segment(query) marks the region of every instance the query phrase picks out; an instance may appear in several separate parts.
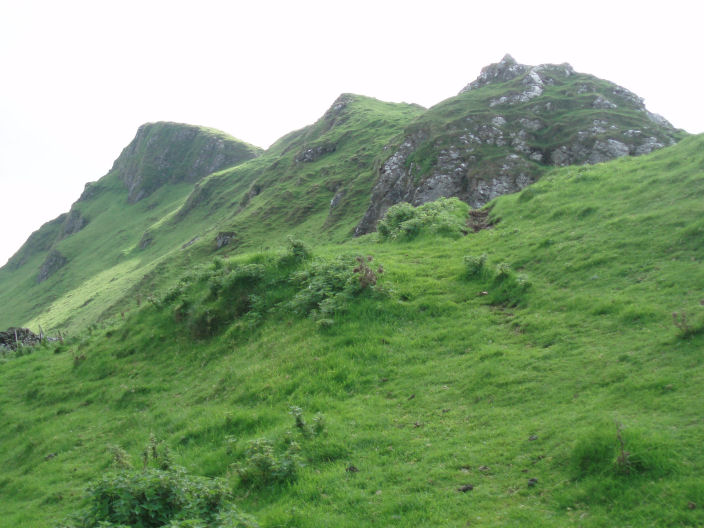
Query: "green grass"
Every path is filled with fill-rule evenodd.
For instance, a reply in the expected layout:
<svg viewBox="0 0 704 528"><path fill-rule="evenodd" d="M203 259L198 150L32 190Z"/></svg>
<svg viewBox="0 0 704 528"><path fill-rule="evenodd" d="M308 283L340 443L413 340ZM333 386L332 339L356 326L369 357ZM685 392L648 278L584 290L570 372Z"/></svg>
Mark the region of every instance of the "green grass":
<svg viewBox="0 0 704 528"><path fill-rule="evenodd" d="M704 522L701 386L704 382L701 325L704 281L701 196L704 191L704 137L697 136L648 156L592 166L554 170L529 189L492 202L494 227L456 239L419 234L415 239L379 242L376 235L313 247L313 260L279 266L282 242L248 250L212 264L212 250L194 243L187 260L164 259L155 275L172 274L174 283L187 272L181 297L226 318L212 335L193 336L187 320L176 317L177 301L147 302L58 346L47 346L0 364L0 467L0 527L48 527L81 506L84 487L109 467L108 445L120 445L136 459L152 432L172 448L176 462L193 474L226 478L239 509L255 516L262 526L587 526L701 526ZM374 293L353 294L327 325L291 309L288 303L308 285L296 273L341 254L369 256L384 268ZM263 437L282 447L288 430L298 440L303 464L295 481L254 488L242 485L231 465L244 462L249 441ZM261 296L261 316L252 322L240 311L228 311L239 296L211 295L213 286L239 265L263 265L261 281L244 283L242 292ZM289 406L300 406L308 423L321 412L327 424L325 433L307 438L297 433ZM486 254L485 272L468 276L465 256ZM154 284L156 298L163 299L163 277L146 277L141 288ZM252 223L264 210L265 194L252 198ZM672 312L688 314L689 333L673 324ZM514 287L519 277L531 285Z"/></svg>
<svg viewBox="0 0 704 528"><path fill-rule="evenodd" d="M338 99L347 103L342 109L329 112L312 125L283 137L261 156L203 178L194 185L183 169L193 164L202 138L215 133L201 128L200 140L184 149L182 164L171 169L173 182L152 188L149 178L155 174L153 167L162 158L141 150L122 164L130 166L137 164L144 173L151 194L136 203L127 203L127 189L115 170L94 184L99 191L93 198L73 205L90 221L84 229L54 244L70 262L46 281L36 285L36 275L61 226L51 222L36 233L13 261L19 262L24 254L28 259L19 267L8 265L0 270L0 302L13 308L0 311L0 327L19 325L50 331L79 332L101 320L112 317L121 318L150 297L175 283L193 264L211 258L216 251L215 238L219 231L235 231L238 240L217 254L256 250L283 244L290 233L309 240L341 242L346 239L368 204L368 194L376 176L377 159L385 144L424 109L416 105L386 103L370 98L347 94ZM167 154L178 146L178 127L151 125L150 134L162 133ZM311 162L296 161L304 151L321 144L334 145L336 149ZM329 207L333 196L341 195L335 208ZM152 243L140 248L147 232ZM250 151L253 147L243 144L242 149Z"/></svg>

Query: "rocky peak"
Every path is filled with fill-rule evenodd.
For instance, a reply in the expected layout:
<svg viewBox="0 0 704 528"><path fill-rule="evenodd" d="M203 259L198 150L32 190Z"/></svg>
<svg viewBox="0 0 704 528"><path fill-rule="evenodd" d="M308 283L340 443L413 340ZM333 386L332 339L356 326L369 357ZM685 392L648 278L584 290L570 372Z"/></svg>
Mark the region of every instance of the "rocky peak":
<svg viewBox="0 0 704 528"><path fill-rule="evenodd" d="M349 93L343 93L335 100L331 106L326 112L323 117L324 121L325 120L333 119L340 115L349 104L349 103L353 101L355 96Z"/></svg>
<svg viewBox="0 0 704 528"><path fill-rule="evenodd" d="M456 98L451 98L430 109L407 128L403 138L388 146L389 154L380 165L369 208L355 230L356 235L370 232L389 207L403 200L418 205L443 197L457 197L476 208L500 195L518 191L536 180L551 166L601 163L626 155L641 155L674 143L683 136L664 119L647 111L640 97L614 83L577 72L567 63L530 66L517 63L509 54L500 61L483 68L477 79L465 87Z"/></svg>
<svg viewBox="0 0 704 528"><path fill-rule="evenodd" d="M477 78L459 92L460 94L483 87L490 84L501 83L509 81L528 74L524 79L524 85L541 86L544 84L550 84L554 75L568 76L575 73L572 67L567 62L559 65L549 64L543 64L536 66L532 66L520 64L510 55L506 54L500 62L491 64L483 68Z"/></svg>
<svg viewBox="0 0 704 528"><path fill-rule="evenodd" d="M166 122L143 124L139 129L134 139L123 151L115 162L111 171L117 173L128 189L128 201L134 203L144 198L166 183L194 182L211 173L243 162L259 155L261 150L218 131L190 125Z"/></svg>

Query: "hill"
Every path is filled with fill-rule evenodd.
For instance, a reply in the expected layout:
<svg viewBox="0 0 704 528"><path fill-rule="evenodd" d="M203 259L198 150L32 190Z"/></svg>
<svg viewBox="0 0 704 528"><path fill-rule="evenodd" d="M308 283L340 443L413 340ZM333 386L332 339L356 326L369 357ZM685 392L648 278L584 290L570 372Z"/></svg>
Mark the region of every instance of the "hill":
<svg viewBox="0 0 704 528"><path fill-rule="evenodd" d="M8 326L21 324L61 330L86 327L94 316L87 317L79 311L93 302L92 310L99 313L123 293L128 286L144 273L144 250L152 243L144 232L177 207L199 179L219 168L238 164L258 156L261 150L218 131L173 123L155 123L141 126L135 138L124 150L108 173L98 181L87 184L84 191L68 212L45 224L36 231L0 271L0 303L10 309L0 311L0 325ZM46 319L31 321L39 314L47 314ZM77 288L82 288L80 295L74 293Z"/></svg>
<svg viewBox="0 0 704 528"><path fill-rule="evenodd" d="M485 67L478 78L463 89L458 95L434 106L406 127L403 135L390 149L379 169L378 176L367 211L354 232L358 235L373 231L377 222L391 205L404 201L417 205L442 197L456 196L474 207L480 207L497 196L518 191L538 179L551 166L594 164L629 155L641 155L674 143L685 136L663 118L648 111L640 97L614 83L575 71L569 64L529 66L517 63L509 54L499 62Z"/></svg>
<svg viewBox="0 0 704 528"><path fill-rule="evenodd" d="M495 227L464 236L432 234L440 213L403 237L381 243L374 234L346 244L313 248L314 261L302 250L256 252L194 268L178 287L112 325L4 362L1 369L0 438L3 443L0 517L4 526L49 526L80 506L85 485L109 467L108 445L118 445L136 458L152 433L171 447L174 459L191 473L225 478L240 509L254 515L262 526L373 526L539 525L544 526L664 525L695 526L704 522L699 394L702 357L701 199L704 137L697 136L649 155L590 166L557 168L520 193L492 201L490 218ZM275 457L284 457L288 437L295 438L303 464L288 481L259 488L244 477L254 439L269 439ZM372 255L371 268L378 284L346 289L361 274L337 254ZM304 432L310 423L317 412L325 417L321 433Z"/></svg>
<svg viewBox="0 0 704 528"><path fill-rule="evenodd" d="M228 254L282 244L289 234L315 241L346 242L351 235L371 232L388 207L403 200L418 205L437 198L455 196L477 208L496 196L516 191L537 180L550 166L601 162L626 155L641 155L685 137L662 118L648 112L637 96L613 83L575 72L569 65L523 66L507 55L498 63L490 65L459 94L427 110L415 105L386 103L358 95L342 94L316 123L284 136L265 152L219 132L188 125L161 123L142 126L105 177L89 185L68 213L41 227L0 271L0 305L13 306L9 311L0 310L0 327L24 326L51 331L77 332L101 320L123 315L136 304L171 286L189 267L216 252Z"/></svg>
<svg viewBox="0 0 704 528"><path fill-rule="evenodd" d="M160 526L221 528L299 526L701 526L704 501L701 406L704 273L702 269L704 136L689 136L648 112L636 96L612 83L574 72L568 65L521 66L508 56L487 68L462 93L429 109L343 93L317 122L283 137L265 152L217 131L172 123L145 124L104 177L89 185L70 211L39 229L0 272L0 326L31 326L62 338L31 347L13 346L14 332L6 333L0 351L0 527Z"/></svg>

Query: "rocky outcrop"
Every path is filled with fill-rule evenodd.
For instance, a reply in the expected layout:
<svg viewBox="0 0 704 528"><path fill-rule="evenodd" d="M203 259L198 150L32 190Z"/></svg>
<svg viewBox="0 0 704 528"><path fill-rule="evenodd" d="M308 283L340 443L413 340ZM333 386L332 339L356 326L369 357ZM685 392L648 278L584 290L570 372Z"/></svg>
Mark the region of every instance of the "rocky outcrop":
<svg viewBox="0 0 704 528"><path fill-rule="evenodd" d="M50 251L40 268L37 278L37 283L42 283L64 266L67 262L67 259L57 250L55 249Z"/></svg>
<svg viewBox="0 0 704 528"><path fill-rule="evenodd" d="M225 232L219 232L217 235L215 240L216 244L216 248L219 249L232 243L236 241L236 233L231 231Z"/></svg>
<svg viewBox="0 0 704 528"><path fill-rule="evenodd" d="M321 144L323 145L309 146L304 147L300 153L295 157L295 161L300 163L301 162L308 163L316 161L326 154L334 152L337 147L333 144Z"/></svg>
<svg viewBox="0 0 704 528"><path fill-rule="evenodd" d="M507 54L500 62L485 67L477 79L465 87L458 95L432 108L407 128L403 139L387 147L391 152L381 164L368 209L355 230L355 236L374 231L377 222L390 206L403 201L417 205L443 197L456 196L474 207L479 207L500 195L518 191L536 180L550 166L599 163L628 155L641 155L674 143L681 135L666 120L647 111L641 98L624 88L588 75L576 73L569 64L531 66L519 64Z"/></svg>
<svg viewBox="0 0 704 528"><path fill-rule="evenodd" d="M59 237L59 240L63 239L71 235L78 232L88 224L87 218L83 216L81 212L76 209L72 209L68 214L63 222L62 231Z"/></svg>
<svg viewBox="0 0 704 528"><path fill-rule="evenodd" d="M219 132L195 126L164 122L141 125L135 138L123 151L115 162L111 171L118 173L128 190L128 202L134 203L144 198L166 183L189 182L196 182L203 177L216 171L242 163L259 155L261 150Z"/></svg>

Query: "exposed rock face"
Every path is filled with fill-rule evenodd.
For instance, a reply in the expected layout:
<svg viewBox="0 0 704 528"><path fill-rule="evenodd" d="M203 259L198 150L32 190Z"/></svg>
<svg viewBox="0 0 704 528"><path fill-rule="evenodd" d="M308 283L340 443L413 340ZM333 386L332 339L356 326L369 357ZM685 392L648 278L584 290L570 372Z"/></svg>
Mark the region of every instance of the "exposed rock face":
<svg viewBox="0 0 704 528"><path fill-rule="evenodd" d="M155 123L141 126L135 138L123 151L113 165L112 171L117 171L129 192L128 199L131 204L142 199L164 184L180 182L196 182L201 178L211 173L243 162L259 155L261 150L217 132L195 126L172 123Z"/></svg>
<svg viewBox="0 0 704 528"><path fill-rule="evenodd" d="M88 220L76 209L72 209L65 218L63 225L62 232L59 239L63 239L72 234L76 233L82 229L88 224Z"/></svg>
<svg viewBox="0 0 704 528"><path fill-rule="evenodd" d="M149 231L145 231L142 236L138 245L139 249L142 250L146 249L154 243L154 237L153 233Z"/></svg>
<svg viewBox="0 0 704 528"><path fill-rule="evenodd" d="M58 250L54 249L48 255L41 267L37 279L37 283L41 283L46 280L52 275L66 264L67 260Z"/></svg>
<svg viewBox="0 0 704 528"><path fill-rule="evenodd" d="M356 236L375 230L377 222L391 205L404 201L417 205L443 197L455 196L477 208L500 195L515 192L535 181L550 166L599 163L627 155L640 155L673 143L681 136L665 119L647 111L641 98L624 88L588 75L576 73L569 64L531 66L519 64L507 54L500 62L484 68L477 79L465 87L459 95L432 108L407 128L403 139L387 147L392 152L381 165L369 207L355 231Z"/></svg>
<svg viewBox="0 0 704 528"><path fill-rule="evenodd" d="M217 249L221 249L223 247L228 245L236 240L236 233L229 231L227 232L219 232L216 237L216 245Z"/></svg>
<svg viewBox="0 0 704 528"><path fill-rule="evenodd" d="M306 147L296 156L295 161L298 162L313 162L318 160L324 155L335 151L336 147L334 144L323 144L310 147Z"/></svg>

